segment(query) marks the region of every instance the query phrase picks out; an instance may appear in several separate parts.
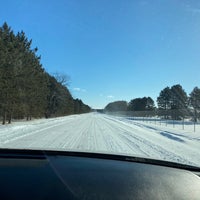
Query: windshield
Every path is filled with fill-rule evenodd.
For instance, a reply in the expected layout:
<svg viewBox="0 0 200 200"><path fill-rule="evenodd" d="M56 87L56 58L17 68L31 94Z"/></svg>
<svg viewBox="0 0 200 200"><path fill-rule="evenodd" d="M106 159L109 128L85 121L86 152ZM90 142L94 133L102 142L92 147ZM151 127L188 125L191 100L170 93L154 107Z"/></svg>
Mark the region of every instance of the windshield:
<svg viewBox="0 0 200 200"><path fill-rule="evenodd" d="M9 0L1 2L0 13L0 141L0 148L25 149L44 149L69 151L94 152L131 155L200 166L200 81L199 77L200 63L200 1L170 0L166 1L156 0L87 0L31 1L23 0L13 1Z"/></svg>

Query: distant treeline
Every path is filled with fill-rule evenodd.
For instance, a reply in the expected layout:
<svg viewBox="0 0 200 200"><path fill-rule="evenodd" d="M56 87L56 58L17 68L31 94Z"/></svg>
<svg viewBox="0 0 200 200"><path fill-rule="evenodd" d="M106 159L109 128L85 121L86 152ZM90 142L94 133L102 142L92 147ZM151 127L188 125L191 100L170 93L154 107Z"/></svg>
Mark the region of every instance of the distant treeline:
<svg viewBox="0 0 200 200"><path fill-rule="evenodd" d="M43 117L51 117L90 112L90 107L78 99L73 99L65 83L59 77L55 77L47 73L42 66L40 60L40 56L36 55L38 48L31 48L32 40L28 40L24 32L22 31L15 34L5 22L1 28L0 26L0 116L4 125L8 119L8 123L11 123L12 118L19 119L25 118L29 121L32 117L36 118Z"/></svg>
<svg viewBox="0 0 200 200"><path fill-rule="evenodd" d="M130 115L141 116L141 117L153 115L161 116L165 118L178 119L176 120L181 119L187 116L188 116L192 117L196 122L200 117L200 88L196 87L195 87L189 95L189 97L187 94L180 84L176 84L178 85L173 85L171 88L167 87L162 90L157 98L157 106L156 108L154 100L150 97L137 98L133 99L129 102L123 101L117 101L109 103L104 109L104 112L113 112L117 113L118 112Z"/></svg>

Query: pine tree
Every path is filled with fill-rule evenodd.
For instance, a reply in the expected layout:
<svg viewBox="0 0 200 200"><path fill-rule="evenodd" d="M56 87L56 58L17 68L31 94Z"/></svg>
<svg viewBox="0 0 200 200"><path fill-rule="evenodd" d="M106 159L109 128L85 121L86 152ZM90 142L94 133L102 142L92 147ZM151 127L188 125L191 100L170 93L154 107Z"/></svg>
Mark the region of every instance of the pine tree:
<svg viewBox="0 0 200 200"><path fill-rule="evenodd" d="M17 52L15 46L15 37L13 31L12 32L9 26L5 23L4 23L0 31L1 35L1 59L0 71L1 77L1 98L0 96L1 110L3 119L3 123L4 125L7 117L9 121L10 124L11 122L11 118L13 113L16 106L17 99L18 95L16 87L16 80L15 73L16 75L15 66L17 62Z"/></svg>
<svg viewBox="0 0 200 200"><path fill-rule="evenodd" d="M191 106L193 107L194 111L194 119L196 123L198 116L198 115L200 111L200 88L197 87L196 86L190 94L189 101Z"/></svg>
<svg viewBox="0 0 200 200"><path fill-rule="evenodd" d="M159 97L157 98L158 108L162 111L161 114L162 114L166 117L170 115L174 119L180 119L180 117L184 117L186 109L188 108L188 98L186 93L180 84L176 84L178 85L173 85L171 88L167 87L163 89L160 93Z"/></svg>
<svg viewBox="0 0 200 200"><path fill-rule="evenodd" d="M160 93L158 98L157 99L158 108L160 109L167 110L171 108L171 91L169 87L167 87L163 89Z"/></svg>
<svg viewBox="0 0 200 200"><path fill-rule="evenodd" d="M188 104L188 98L186 93L183 89L181 85L177 84L179 85L175 85L171 87L171 109L186 109Z"/></svg>

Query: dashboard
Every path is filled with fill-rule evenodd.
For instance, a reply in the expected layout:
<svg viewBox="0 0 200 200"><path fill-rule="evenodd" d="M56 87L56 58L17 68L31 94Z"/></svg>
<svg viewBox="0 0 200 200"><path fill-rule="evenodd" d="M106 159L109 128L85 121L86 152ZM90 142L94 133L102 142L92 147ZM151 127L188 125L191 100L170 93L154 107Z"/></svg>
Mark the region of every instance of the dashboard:
<svg viewBox="0 0 200 200"><path fill-rule="evenodd" d="M174 165L163 161L160 163L153 160L148 160L124 156L119 156L102 154L73 152L45 151L33 150L16 150L0 149L0 199L78 199L136 199L161 200L182 199L195 200L200 199L200 180L198 168L192 168L184 166Z"/></svg>

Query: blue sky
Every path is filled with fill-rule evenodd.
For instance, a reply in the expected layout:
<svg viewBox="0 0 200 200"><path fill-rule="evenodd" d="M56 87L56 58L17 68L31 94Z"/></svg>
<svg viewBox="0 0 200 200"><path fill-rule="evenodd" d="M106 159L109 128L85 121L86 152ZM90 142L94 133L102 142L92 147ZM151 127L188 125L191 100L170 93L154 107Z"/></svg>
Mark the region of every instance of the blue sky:
<svg viewBox="0 0 200 200"><path fill-rule="evenodd" d="M0 23L7 22L15 32L23 30L26 34L28 38L33 40L33 47L37 46L39 50L38 52L42 57L41 61L45 70L52 74L56 72L66 74L70 76L70 83L69 88L74 98L80 98L87 104L94 108L104 108L108 102L119 100L124 100L128 101L137 97L150 96L155 100L164 87L180 83L188 94L196 86L200 86L200 1L196 0L103 0L19 0L11 1L9 0L1 2L0 13Z"/></svg>

